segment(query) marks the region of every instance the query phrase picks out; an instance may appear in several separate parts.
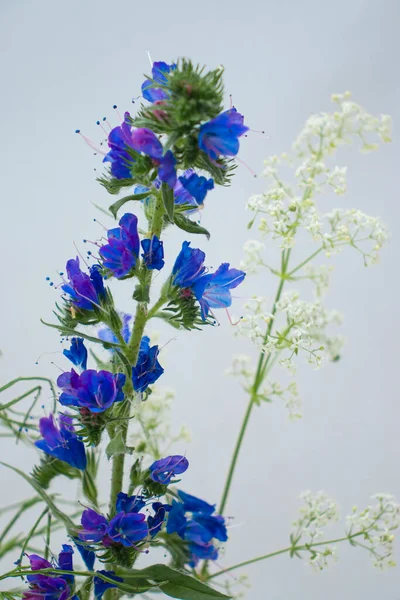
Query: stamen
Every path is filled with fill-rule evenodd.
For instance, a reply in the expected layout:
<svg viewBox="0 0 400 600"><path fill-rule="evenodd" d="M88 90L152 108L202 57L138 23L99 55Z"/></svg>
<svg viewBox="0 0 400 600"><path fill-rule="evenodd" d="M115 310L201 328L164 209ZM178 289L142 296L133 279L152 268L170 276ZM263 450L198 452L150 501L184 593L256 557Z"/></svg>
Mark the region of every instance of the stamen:
<svg viewBox="0 0 400 600"><path fill-rule="evenodd" d="M100 155L106 156L106 153L100 149L98 149L92 141L81 133L79 129L78 129L74 132L81 136L85 143L97 153L102 154Z"/></svg>
<svg viewBox="0 0 400 600"><path fill-rule="evenodd" d="M123 120L119 111L117 105L113 105L113 109L115 110L117 115L120 122L124 121Z"/></svg>
<svg viewBox="0 0 400 600"><path fill-rule="evenodd" d="M228 318L229 321L232 326L237 326L243 318L242 316L234 323L232 320L231 316L228 310L228 308L225 309L227 314Z"/></svg>
<svg viewBox="0 0 400 600"><path fill-rule="evenodd" d="M257 174L256 173L249 165L237 156L236 155L236 160L246 168L248 169L253 176L253 177L257 178Z"/></svg>
<svg viewBox="0 0 400 600"><path fill-rule="evenodd" d="M105 134L108 139L108 133L100 121L98 120L97 122L96 120L96 124L101 127L101 128Z"/></svg>
<svg viewBox="0 0 400 600"><path fill-rule="evenodd" d="M89 266L84 257L77 246L74 240L73 243L73 244L76 250L81 258L85 264L88 269L89 267Z"/></svg>

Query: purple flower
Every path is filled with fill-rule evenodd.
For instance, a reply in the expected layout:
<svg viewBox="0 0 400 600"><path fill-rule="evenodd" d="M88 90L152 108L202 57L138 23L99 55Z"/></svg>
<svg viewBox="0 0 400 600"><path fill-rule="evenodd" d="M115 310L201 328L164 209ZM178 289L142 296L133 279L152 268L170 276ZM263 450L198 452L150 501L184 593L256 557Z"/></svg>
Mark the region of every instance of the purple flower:
<svg viewBox="0 0 400 600"><path fill-rule="evenodd" d="M190 287L192 283L204 273L205 269L204 265L205 253L198 249L190 248L190 242L186 241L182 243L182 248L175 262L172 272L174 285L184 288Z"/></svg>
<svg viewBox="0 0 400 600"><path fill-rule="evenodd" d="M180 455L172 455L156 461L149 467L151 480L167 486L170 483L173 476L184 473L188 469L189 463L185 457Z"/></svg>
<svg viewBox="0 0 400 600"><path fill-rule="evenodd" d="M95 413L103 412L112 406L116 402L122 401L124 398L123 388L126 379L125 375L120 373L114 374L104 370L99 371L91 370L83 371L79 376L72 368L71 372L67 372L60 375L57 380L57 384L63 391L60 396L59 400L62 405L86 408Z"/></svg>
<svg viewBox="0 0 400 600"><path fill-rule="evenodd" d="M218 560L218 551L212 543L202 544L191 542L188 548L191 554L190 560L188 564L194 568L198 564L199 560Z"/></svg>
<svg viewBox="0 0 400 600"><path fill-rule="evenodd" d="M141 341L138 357L136 364L132 369L132 379L134 390L137 392L144 392L148 386L152 384L163 374L164 370L158 361L159 349L157 345L150 347L149 343L150 341L149 337L144 336Z"/></svg>
<svg viewBox="0 0 400 600"><path fill-rule="evenodd" d="M87 367L87 359L88 355L86 347L84 346L84 342L83 338L79 338L73 337L71 340L71 344L70 349L64 349L63 353L74 365L83 369L84 371Z"/></svg>
<svg viewBox="0 0 400 600"><path fill-rule="evenodd" d="M108 532L111 541L127 547L131 547L137 542L147 537L148 535L148 527L145 519L145 515L138 513L131 513L119 512L110 522Z"/></svg>
<svg viewBox="0 0 400 600"><path fill-rule="evenodd" d="M151 270L155 269L157 270L161 270L165 263L164 258L163 242L155 235L151 239L147 238L142 240L141 245L143 250L142 257L147 269Z"/></svg>
<svg viewBox="0 0 400 600"><path fill-rule="evenodd" d="M205 537L209 536L209 539L202 540L207 542L214 538L220 541L224 542L228 540L227 530L225 525L225 521L223 517L219 515L213 515L197 513L193 513L192 517L196 524L200 526L203 530L207 532L207 536L203 536Z"/></svg>
<svg viewBox="0 0 400 600"><path fill-rule="evenodd" d="M116 512L118 513L122 512L127 513L136 513L140 511L146 504L146 503L142 496L137 495L129 496L125 493L121 492L117 494L116 507Z"/></svg>
<svg viewBox="0 0 400 600"><path fill-rule="evenodd" d="M206 196L208 191L214 189L214 179L207 179L203 176L199 176L194 172L187 176L183 176L179 177L179 181L182 185L185 190L196 200L197 205L202 205Z"/></svg>
<svg viewBox="0 0 400 600"><path fill-rule="evenodd" d="M72 423L72 419L64 415L59 417L59 428L55 423L53 414L48 417L42 417L39 422L39 428L43 439L35 441L35 445L44 452L58 459L67 463L73 467L82 470L86 470L86 460L85 447L82 441L75 435Z"/></svg>
<svg viewBox="0 0 400 600"><path fill-rule="evenodd" d="M90 269L90 276L82 272L79 265L79 259L77 256L76 259L71 259L67 262L66 267L67 274L69 279L69 283L65 283L61 286L63 291L68 294L73 305L77 308L87 310L93 310L101 303L101 299L105 297L105 290L103 284L103 280L99 271L99 265L93 265Z"/></svg>
<svg viewBox="0 0 400 600"><path fill-rule="evenodd" d="M101 578L96 575L93 580L94 588L94 593L96 600L101 600L102 596L107 589L112 588L118 587L117 585L110 582L108 582ZM99 570L97 573L104 575L111 579L112 579L116 582L123 582L123 579L115 575L114 571Z"/></svg>
<svg viewBox="0 0 400 600"><path fill-rule="evenodd" d="M83 543L80 543L78 539L72 538L80 555L85 565L88 570L93 570L96 557L95 553L90 546Z"/></svg>
<svg viewBox="0 0 400 600"><path fill-rule="evenodd" d="M202 318L205 320L211 308L221 308L230 307L232 300L230 290L237 287L244 279L246 274L242 271L233 268L229 269L229 263L222 263L215 273L204 275L198 278L192 283L191 288L194 294L199 302L201 309Z"/></svg>
<svg viewBox="0 0 400 600"><path fill-rule="evenodd" d="M132 134L131 141L131 145L134 150L150 157L154 164L158 166L158 176L161 181L167 183L172 189L176 183L176 172L175 168L176 160L172 152L169 149L163 156L163 147L160 141L154 132L147 128L137 128Z"/></svg>
<svg viewBox="0 0 400 600"><path fill-rule="evenodd" d="M168 510L168 518L166 530L168 534L176 533L183 538L187 523L184 506L182 503L173 500L172 505Z"/></svg>
<svg viewBox="0 0 400 600"><path fill-rule="evenodd" d="M152 69L152 77L153 81L146 79L141 86L143 97L151 103L169 98L167 90L155 87L151 87L155 82L161 85L167 85L167 78L165 75L176 69L176 64L169 65L162 61L158 62L154 62Z"/></svg>
<svg viewBox="0 0 400 600"><path fill-rule="evenodd" d="M221 156L236 156L239 150L239 137L249 129L243 124L244 118L235 108L231 108L201 126L199 132L198 141L200 149L206 153L213 162Z"/></svg>
<svg viewBox="0 0 400 600"><path fill-rule="evenodd" d="M132 316L128 314L124 313L119 313L122 318L122 322L123 324L120 332L125 342L128 343L130 338L131 333L130 322L132 320ZM120 342L114 332L108 327L105 327L98 330L97 334L100 339L106 342L117 344Z"/></svg>
<svg viewBox="0 0 400 600"><path fill-rule="evenodd" d="M54 574L29 574L27 578L29 585L29 589L23 592L23 600L38 600L42 599L49 600L67 600L72 598L74 579L73 575L63 575L57 576ZM32 570L35 571L48 568L64 570L73 570L72 558L73 550L71 546L64 544L58 558L58 563L53 565L45 559L37 555L33 554L28 556Z"/></svg>
<svg viewBox="0 0 400 600"><path fill-rule="evenodd" d="M92 542L97 543L102 542L107 535L109 527L109 524L106 518L92 509L86 509L83 513L81 519L81 524L83 529L78 532L79 539L85 542Z"/></svg>
<svg viewBox="0 0 400 600"><path fill-rule="evenodd" d="M119 279L129 274L135 265L139 254L139 237L137 229L137 224L138 220L136 216L127 212L119 221L119 227L109 230L107 234L108 238L108 243L100 248L99 253L102 258L104 267L110 269L114 276Z"/></svg>
<svg viewBox="0 0 400 600"><path fill-rule="evenodd" d="M127 111L124 116L124 121L121 126L114 128L109 134L108 139L108 143L110 150L103 160L103 162L111 162L111 174L118 179L127 179L132 178L131 169L134 160L125 149L130 146L131 134L130 116Z"/></svg>

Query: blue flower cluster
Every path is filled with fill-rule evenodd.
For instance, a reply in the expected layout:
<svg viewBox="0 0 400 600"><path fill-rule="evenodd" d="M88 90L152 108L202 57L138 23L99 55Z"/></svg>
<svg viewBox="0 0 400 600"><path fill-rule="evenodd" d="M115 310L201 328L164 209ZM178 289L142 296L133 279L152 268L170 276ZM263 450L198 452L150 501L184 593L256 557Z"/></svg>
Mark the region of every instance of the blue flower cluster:
<svg viewBox="0 0 400 600"><path fill-rule="evenodd" d="M78 533L79 540L87 544L96 544L105 547L121 546L128 547L134 547L138 543L150 537L154 537L160 530L164 521L166 512L166 506L159 502L140 495L129 496L121 491L117 497L115 509L116 513L114 517L109 520L103 515L89 508L83 512L81 520L82 529ZM176 455L167 457L156 462L149 468L151 479L166 486L170 483L172 476L185 472L190 464L185 457ZM140 511L145 508L149 509L150 505L153 513L147 516ZM84 559L91 562L91 555L87 553ZM91 548L86 546L86 553L94 552Z"/></svg>
<svg viewBox="0 0 400 600"><path fill-rule="evenodd" d="M235 288L245 279L245 272L230 267L229 263L223 263L213 274L205 274L205 269L204 262L206 254L199 249L190 248L190 242L185 241L173 267L172 276L173 284L186 292L189 291L196 297L200 305L202 318L205 320L212 309L229 307L232 302L230 290Z"/></svg>
<svg viewBox="0 0 400 600"><path fill-rule="evenodd" d="M136 215L125 213L119 222L119 227L107 231L108 243L102 246L99 251L102 261L104 267L110 270L113 275L118 279L128 276L134 268L138 259L140 244L139 236L137 226L138 220ZM164 266L164 256L163 243L154 235L151 239L147 239L142 240L141 244L143 251L142 255L143 261L147 268L159 270Z"/></svg>
<svg viewBox="0 0 400 600"><path fill-rule="evenodd" d="M177 491L181 502L174 500L172 504L168 509L168 518L166 530L168 534L176 533L184 540L188 542L188 547L191 555L189 565L195 567L199 560L216 560L218 557L218 551L212 542L213 538L222 542L227 541L228 537L224 518L219 515L215 515L215 507L196 497L188 494L182 491Z"/></svg>
<svg viewBox="0 0 400 600"><path fill-rule="evenodd" d="M27 576L29 588L23 592L22 600L37 600L41 599L52 600L78 600L78 596L73 594L75 578L73 574L42 574L33 572L45 569L50 569L64 571L73 571L73 550L72 546L65 544L58 556L58 561L51 562L35 554L32 554L28 556L33 573ZM97 575L94 578L94 593L96 600L101 600L106 589L118 586L110 582L105 580ZM108 571L100 570L95 573L103 575L117 583L123 580L112 571Z"/></svg>
<svg viewBox="0 0 400 600"><path fill-rule="evenodd" d="M67 463L71 466L80 470L85 470L87 462L86 459L85 447L83 443L75 433L71 417L67 415L59 415L58 419L59 427L55 424L54 415L47 417L42 417L39 422L39 429L43 439L37 440L35 443L36 447L51 456Z"/></svg>

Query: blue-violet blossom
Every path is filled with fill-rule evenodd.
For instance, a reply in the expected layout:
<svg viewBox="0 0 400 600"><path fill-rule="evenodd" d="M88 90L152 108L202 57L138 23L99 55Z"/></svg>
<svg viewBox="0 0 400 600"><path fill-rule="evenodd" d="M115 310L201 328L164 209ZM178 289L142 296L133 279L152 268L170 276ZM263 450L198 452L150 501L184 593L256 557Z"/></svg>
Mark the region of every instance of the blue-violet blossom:
<svg viewBox="0 0 400 600"><path fill-rule="evenodd" d="M99 265L92 265L90 268L90 276L82 272L79 263L79 259L77 256L76 259L71 259L67 262L66 267L67 274L69 279L69 283L64 283L61 287L63 291L69 295L72 303L76 308L86 310L94 310L101 302L105 295L105 291Z"/></svg>
<svg viewBox="0 0 400 600"><path fill-rule="evenodd" d="M141 86L143 97L148 101L153 103L168 98L168 94L167 90L153 86L154 82L165 86L167 83L167 79L165 75L176 69L177 65L175 64L169 65L164 62L160 61L153 63L152 72L152 77L153 81L146 79Z"/></svg>
<svg viewBox="0 0 400 600"><path fill-rule="evenodd" d="M155 235L151 238L146 238L142 240L141 244L143 251L142 256L143 260L148 270L161 270L165 263L164 258L163 242Z"/></svg>
<svg viewBox="0 0 400 600"><path fill-rule="evenodd" d="M74 365L84 370L87 368L87 359L88 355L86 347L85 347L83 338L79 338L73 337L71 340L71 345L69 349L64 349L63 353L72 363Z"/></svg>
<svg viewBox="0 0 400 600"><path fill-rule="evenodd" d="M99 251L104 266L111 271L114 276L119 279L129 274L129 273L136 264L139 253L140 242L137 227L138 220L136 215L129 213L125 213L119 222L119 227L111 229L107 232L108 244L103 245Z"/></svg>
<svg viewBox="0 0 400 600"><path fill-rule="evenodd" d="M98 413L103 412L109 408L116 402L124 400L124 394L122 389L125 383L126 376L120 373L114 374L104 370L99 371L91 370L83 371L79 376L72 368L71 372L62 373L57 380L57 385L63 390L59 400L62 405L85 408L94 413Z"/></svg>
<svg viewBox="0 0 400 600"><path fill-rule="evenodd" d="M172 455L155 461L149 468L150 472L150 476L152 480L161 484L166 485L170 483L173 476L184 473L188 469L189 463L185 457L180 455Z"/></svg>
<svg viewBox="0 0 400 600"><path fill-rule="evenodd" d="M124 116L124 122L119 126L112 129L108 136L108 143L110 150L103 160L103 162L111 162L111 172L112 176L118 179L128 179L132 178L131 167L134 162L134 160L127 151L126 148L130 146L131 134L132 127L130 123L131 121L130 115L127 111Z"/></svg>
<svg viewBox="0 0 400 600"><path fill-rule="evenodd" d="M201 126L198 137L199 148L206 153L212 161L216 161L220 156L236 156L239 150L239 137L248 131L248 127L243 124L244 117L233 107L207 122Z"/></svg>
<svg viewBox="0 0 400 600"><path fill-rule="evenodd" d="M147 128L139 128L132 131L130 146L139 153L143 153L151 158L153 163L158 166L158 177L161 181L167 183L172 188L175 186L177 177L175 168L176 160L172 152L169 149L163 156L163 148L162 144L154 132Z"/></svg>
<svg viewBox="0 0 400 600"><path fill-rule="evenodd" d="M31 574L26 576L29 584L29 589L23 592L23 600L37 600L41 598L48 600L67 600L71 598L76 598L76 596L72 596L72 591L74 583L74 576L61 574L58 576L55 574ZM70 545L62 545L62 551L59 555L58 562L54 565L45 559L37 555L33 554L28 556L32 571L36 571L44 569L66 570L73 571L72 555L74 551Z"/></svg>
<svg viewBox="0 0 400 600"><path fill-rule="evenodd" d="M134 390L137 392L144 392L148 386L152 384L163 374L164 370L158 361L159 348L157 345L150 347L150 340L148 336L144 336L141 341L138 357L136 364L132 369L132 379Z"/></svg>
<svg viewBox="0 0 400 600"><path fill-rule="evenodd" d="M87 464L84 444L77 436L72 425L72 419L66 415L60 415L58 419L59 427L55 423L54 417L52 414L48 417L42 417L39 421L39 428L43 439L35 441L35 446L47 454L67 463L73 467L81 470L85 470Z"/></svg>

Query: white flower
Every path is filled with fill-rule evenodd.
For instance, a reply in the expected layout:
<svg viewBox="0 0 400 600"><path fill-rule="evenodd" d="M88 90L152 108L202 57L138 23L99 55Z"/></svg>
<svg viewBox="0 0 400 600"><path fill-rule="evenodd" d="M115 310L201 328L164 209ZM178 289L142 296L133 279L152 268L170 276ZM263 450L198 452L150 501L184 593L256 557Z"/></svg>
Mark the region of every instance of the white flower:
<svg viewBox="0 0 400 600"><path fill-rule="evenodd" d="M240 262L240 268L244 270L248 273L253 273L257 272L257 268L263 265L263 261L262 254L265 249L265 245L261 242L257 240L248 240L244 246L244 251L245 255L244 259Z"/></svg>

